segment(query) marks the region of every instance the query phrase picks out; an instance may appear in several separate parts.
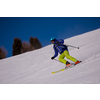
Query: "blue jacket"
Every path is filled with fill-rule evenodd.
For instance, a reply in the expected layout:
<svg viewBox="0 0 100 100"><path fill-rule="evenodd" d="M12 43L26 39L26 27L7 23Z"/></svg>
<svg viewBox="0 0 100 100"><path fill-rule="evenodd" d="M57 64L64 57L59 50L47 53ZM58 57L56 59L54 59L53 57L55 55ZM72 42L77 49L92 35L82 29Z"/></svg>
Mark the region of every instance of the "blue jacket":
<svg viewBox="0 0 100 100"><path fill-rule="evenodd" d="M68 50L66 45L64 45L64 40L63 39L57 40L55 38L55 43L54 41L53 45L54 43L53 48L55 52L54 58L55 57L59 56L58 55L58 51L61 55L65 50Z"/></svg>

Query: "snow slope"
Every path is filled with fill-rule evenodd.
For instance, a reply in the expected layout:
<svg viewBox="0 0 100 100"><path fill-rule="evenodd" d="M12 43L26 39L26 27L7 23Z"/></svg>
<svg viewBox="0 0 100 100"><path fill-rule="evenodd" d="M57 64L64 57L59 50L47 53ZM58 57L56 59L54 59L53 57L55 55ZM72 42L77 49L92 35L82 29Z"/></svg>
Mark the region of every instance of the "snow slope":
<svg viewBox="0 0 100 100"><path fill-rule="evenodd" d="M65 44L81 47L78 49L70 47L69 48L70 55L84 62L80 63L82 64L77 65L74 67L64 71L55 74L51 74L52 71L55 71L61 69L65 67L65 65L59 62L50 59L54 54L53 47L52 49L52 44L37 50L29 52L19 55L1 60L0 61L0 83L2 84L6 83L5 84L43 84L74 84L79 83L77 84L94 83L100 83L100 29L99 29L89 32L76 36L66 39L65 40ZM58 58L59 57L55 58L58 59Z"/></svg>

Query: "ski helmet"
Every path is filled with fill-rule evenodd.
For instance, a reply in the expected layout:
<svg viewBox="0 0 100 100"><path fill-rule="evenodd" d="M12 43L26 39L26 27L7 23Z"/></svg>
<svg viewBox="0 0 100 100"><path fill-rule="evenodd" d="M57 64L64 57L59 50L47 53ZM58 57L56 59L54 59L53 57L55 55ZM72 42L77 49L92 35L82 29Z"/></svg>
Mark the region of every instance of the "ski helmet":
<svg viewBox="0 0 100 100"><path fill-rule="evenodd" d="M53 37L49 39L51 40L49 41L54 41L56 39Z"/></svg>

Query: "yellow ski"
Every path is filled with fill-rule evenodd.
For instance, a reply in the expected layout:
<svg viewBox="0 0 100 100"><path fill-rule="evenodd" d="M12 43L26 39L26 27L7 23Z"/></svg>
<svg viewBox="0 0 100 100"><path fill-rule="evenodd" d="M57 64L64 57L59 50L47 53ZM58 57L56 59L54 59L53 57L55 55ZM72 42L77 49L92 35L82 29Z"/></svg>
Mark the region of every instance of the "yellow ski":
<svg viewBox="0 0 100 100"><path fill-rule="evenodd" d="M78 64L74 64L74 62L71 66L66 68L66 67L63 69L53 72L51 73L53 74L66 70L66 69L74 67L74 66ZM79 66L80 63L78 63ZM82 62L81 60L80 62Z"/></svg>
<svg viewBox="0 0 100 100"><path fill-rule="evenodd" d="M66 69L74 67L74 65L70 65L72 66L59 70L51 73L53 74L66 70Z"/></svg>
<svg viewBox="0 0 100 100"><path fill-rule="evenodd" d="M58 72L63 71L66 69L62 69L54 72L51 73L54 74Z"/></svg>

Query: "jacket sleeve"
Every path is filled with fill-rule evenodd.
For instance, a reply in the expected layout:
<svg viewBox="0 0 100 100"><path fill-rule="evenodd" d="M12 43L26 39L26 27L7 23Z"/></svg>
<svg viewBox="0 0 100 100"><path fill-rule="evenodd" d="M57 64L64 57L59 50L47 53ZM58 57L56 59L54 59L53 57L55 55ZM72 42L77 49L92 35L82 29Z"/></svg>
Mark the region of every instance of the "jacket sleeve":
<svg viewBox="0 0 100 100"><path fill-rule="evenodd" d="M55 53L54 57L57 57L58 56L58 52L53 45L53 50L54 48Z"/></svg>

